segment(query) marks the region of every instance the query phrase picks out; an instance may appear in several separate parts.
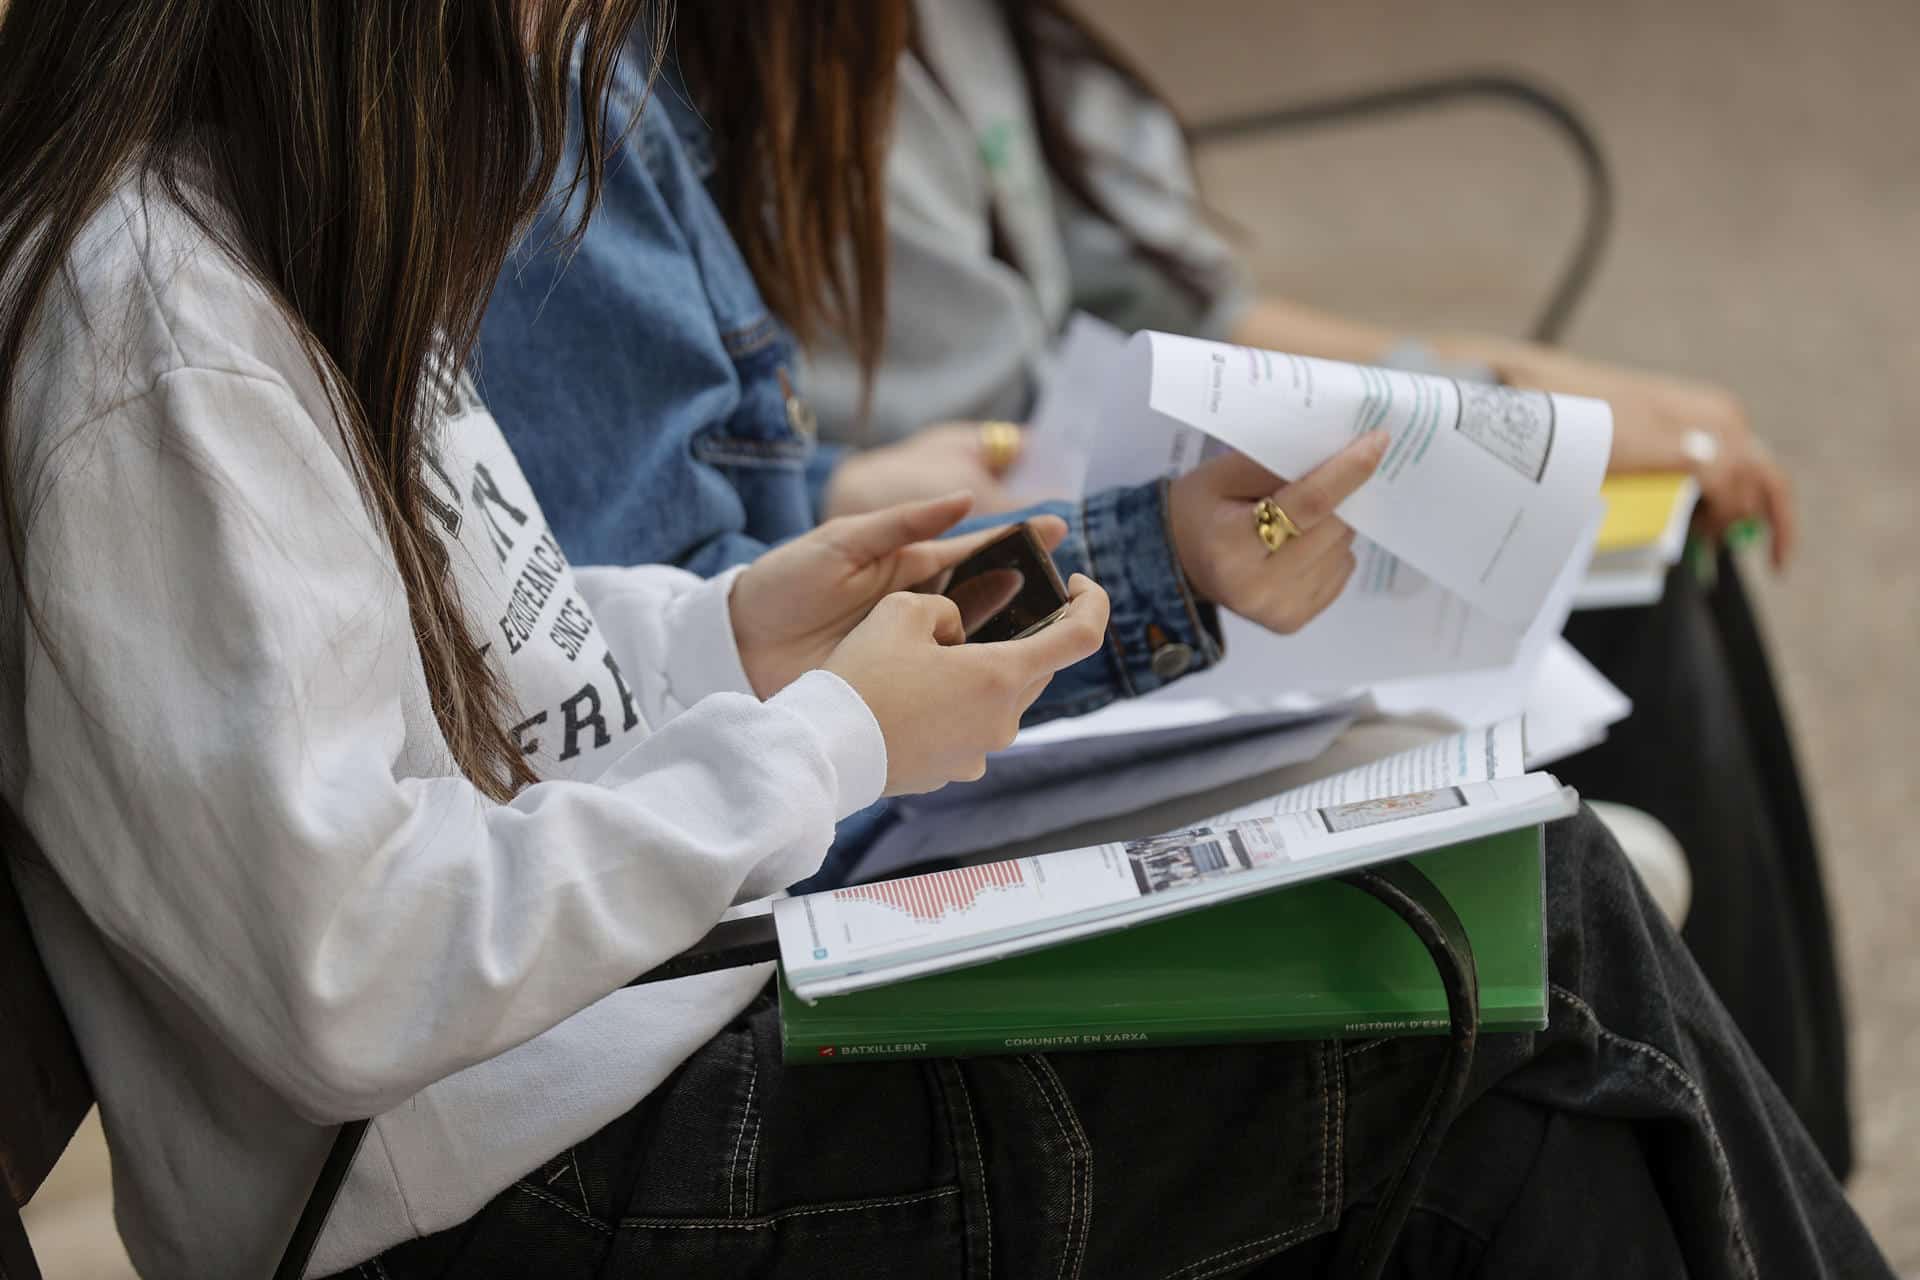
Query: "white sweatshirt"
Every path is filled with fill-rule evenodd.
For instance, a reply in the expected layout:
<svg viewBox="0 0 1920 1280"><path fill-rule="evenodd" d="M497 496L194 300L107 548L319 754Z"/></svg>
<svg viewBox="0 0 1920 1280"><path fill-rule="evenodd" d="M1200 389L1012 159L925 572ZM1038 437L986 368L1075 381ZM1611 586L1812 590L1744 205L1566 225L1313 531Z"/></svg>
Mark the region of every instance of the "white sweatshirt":
<svg viewBox="0 0 1920 1280"><path fill-rule="evenodd" d="M699 938L731 903L779 889L817 868L838 819L876 800L885 779L885 747L873 717L849 685L817 671L763 704L752 696L730 631L729 577L707 582L669 568L568 569L500 432L464 379L453 389L428 480L465 605L517 701L520 739L544 780L504 806L486 800L454 770L431 711L401 583L347 466L325 397L280 310L162 194L127 185L94 221L70 261L73 283L51 301L13 405L22 436L15 474L30 487L29 584L53 635L57 667L13 606L4 633L4 790L40 847L11 858L39 942L101 1098L122 1236L144 1277L257 1278L270 1273L339 1121L378 1116L313 1265L323 1275L467 1218L512 1181L629 1109L749 1002L768 977L765 967L627 991L615 989Z"/></svg>

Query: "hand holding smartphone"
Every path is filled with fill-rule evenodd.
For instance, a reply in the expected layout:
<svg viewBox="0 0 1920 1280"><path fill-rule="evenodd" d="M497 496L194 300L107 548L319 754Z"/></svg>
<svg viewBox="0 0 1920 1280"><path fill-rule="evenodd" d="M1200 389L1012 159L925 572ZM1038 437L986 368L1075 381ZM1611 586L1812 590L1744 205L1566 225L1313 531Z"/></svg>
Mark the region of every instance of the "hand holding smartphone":
<svg viewBox="0 0 1920 1280"><path fill-rule="evenodd" d="M1020 523L952 569L942 593L959 607L966 641L990 643L1018 639L1036 633L1057 620L1067 610L1068 594L1050 554L1028 523Z"/></svg>

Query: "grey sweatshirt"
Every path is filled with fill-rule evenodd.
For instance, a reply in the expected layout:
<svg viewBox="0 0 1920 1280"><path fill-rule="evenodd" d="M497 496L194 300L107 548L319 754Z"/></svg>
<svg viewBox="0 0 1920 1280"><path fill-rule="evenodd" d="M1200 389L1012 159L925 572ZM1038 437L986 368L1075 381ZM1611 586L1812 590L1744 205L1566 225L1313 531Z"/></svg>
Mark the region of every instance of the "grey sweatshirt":
<svg viewBox="0 0 1920 1280"><path fill-rule="evenodd" d="M808 353L806 388L826 438L858 445L882 444L940 420L1022 419L1046 374L1051 347L1073 310L1087 310L1125 329L1154 328L1206 336L1224 336L1253 296L1231 251L1207 224L1195 199L1185 142L1172 115L1099 67L1059 68L1069 128L1099 163L1095 176L1100 193L1138 236L1183 257L1214 283L1211 303L1202 308L1136 256L1116 229L1054 185L1042 162L1025 84L1004 23L991 0L918 0L921 42L932 68L909 54L902 63L887 176L890 257L887 344L866 428L859 427L860 372L844 348L829 342ZM996 257L992 238L996 213L1011 261Z"/></svg>

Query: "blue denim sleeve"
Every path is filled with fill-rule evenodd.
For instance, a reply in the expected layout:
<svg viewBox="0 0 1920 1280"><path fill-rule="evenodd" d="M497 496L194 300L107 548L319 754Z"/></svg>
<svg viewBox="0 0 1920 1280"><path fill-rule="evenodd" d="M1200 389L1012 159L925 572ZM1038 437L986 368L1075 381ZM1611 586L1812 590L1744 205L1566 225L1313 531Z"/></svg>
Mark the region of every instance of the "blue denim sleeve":
<svg viewBox="0 0 1920 1280"><path fill-rule="evenodd" d="M1069 524L1069 535L1054 554L1063 578L1083 572L1108 591L1112 607L1106 648L1057 675L1023 720L1028 724L1093 711L1119 698L1148 693L1218 662L1223 652L1216 608L1196 599L1175 554L1166 512L1168 481L1158 480L1134 487L1108 490L1090 496L1080 506L1063 502L1046 503L1020 512L975 518L962 525L961 532L1043 514L1061 515Z"/></svg>
<svg viewBox="0 0 1920 1280"><path fill-rule="evenodd" d="M476 370L483 395L507 436L564 549L576 562L598 564L669 563L709 576L751 559L813 523L807 472L813 445L788 428L781 386L791 349L758 300L710 201L660 112L650 107L606 172L604 199L576 252L521 251L502 276L483 324ZM577 210L554 210L529 233L528 245L548 246Z"/></svg>

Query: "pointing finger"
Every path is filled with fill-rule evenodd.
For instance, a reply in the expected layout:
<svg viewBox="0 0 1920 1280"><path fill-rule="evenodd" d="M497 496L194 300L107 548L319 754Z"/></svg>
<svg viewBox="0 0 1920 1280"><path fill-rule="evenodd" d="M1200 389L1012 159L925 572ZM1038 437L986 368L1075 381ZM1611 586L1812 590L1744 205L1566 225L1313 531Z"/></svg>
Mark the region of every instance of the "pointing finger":
<svg viewBox="0 0 1920 1280"><path fill-rule="evenodd" d="M953 527L973 508L973 496L964 490L935 499L893 506L872 512L831 521L822 527L851 560L862 565L881 559L912 544L934 538Z"/></svg>
<svg viewBox="0 0 1920 1280"><path fill-rule="evenodd" d="M1331 516L1341 504L1375 474L1391 438L1388 432L1377 430L1358 438L1298 481L1286 486L1273 495L1273 499L1304 533Z"/></svg>
<svg viewBox="0 0 1920 1280"><path fill-rule="evenodd" d="M1005 535L1014 525L997 526L963 535L931 541L908 548L899 580L920 584L920 589L934 591L944 590L946 583L938 578L940 574L963 563L966 559ZM1064 541L1068 532L1066 522L1057 516L1041 515L1025 521L1048 551L1052 551Z"/></svg>

